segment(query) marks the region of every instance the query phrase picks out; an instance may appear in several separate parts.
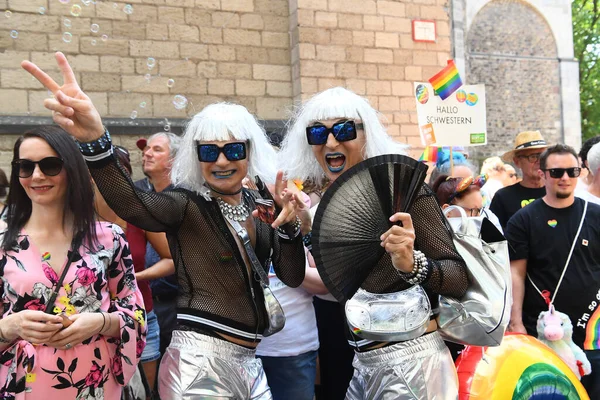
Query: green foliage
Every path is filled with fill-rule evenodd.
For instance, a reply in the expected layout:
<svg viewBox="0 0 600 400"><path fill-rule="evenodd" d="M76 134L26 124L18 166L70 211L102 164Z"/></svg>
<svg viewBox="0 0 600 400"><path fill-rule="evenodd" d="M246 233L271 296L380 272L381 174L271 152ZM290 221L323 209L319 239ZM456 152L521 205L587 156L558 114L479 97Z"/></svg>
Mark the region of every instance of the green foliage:
<svg viewBox="0 0 600 400"><path fill-rule="evenodd" d="M600 59L600 0L573 0L572 5L574 46L575 56L579 61L580 87L580 96L582 120L582 130L583 140L596 136L600 133L600 65L596 65Z"/></svg>

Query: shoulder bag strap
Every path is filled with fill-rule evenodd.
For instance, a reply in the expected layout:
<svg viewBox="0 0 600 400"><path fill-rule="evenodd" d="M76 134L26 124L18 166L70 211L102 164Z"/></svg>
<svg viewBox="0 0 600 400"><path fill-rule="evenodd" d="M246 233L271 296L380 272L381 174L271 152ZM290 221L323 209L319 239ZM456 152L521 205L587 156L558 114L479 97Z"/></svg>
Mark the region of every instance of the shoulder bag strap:
<svg viewBox="0 0 600 400"><path fill-rule="evenodd" d="M59 279L54 287L50 297L46 303L46 308L45 313L49 314L53 314L53 310L50 306L54 303L60 289L75 255L79 248L82 241L78 238L82 235L78 235L77 238L73 239L71 251L66 264Z"/></svg>
<svg viewBox="0 0 600 400"><path fill-rule="evenodd" d="M563 279L571 259L575 247L582 228L587 211L588 205L588 201L585 199L584 208L578 229L574 239L566 262L558 282L555 290L549 303L553 303L555 298ZM529 274L527 274L527 277L534 287L543 298L546 299L542 292L535 283L534 283Z"/></svg>
<svg viewBox="0 0 600 400"><path fill-rule="evenodd" d="M258 276L263 286L269 286L269 279L267 274L260 263L252 247L250 239L248 234L245 228L243 228L239 222L225 217L228 223L233 227L241 241L245 249L251 264L252 269Z"/></svg>

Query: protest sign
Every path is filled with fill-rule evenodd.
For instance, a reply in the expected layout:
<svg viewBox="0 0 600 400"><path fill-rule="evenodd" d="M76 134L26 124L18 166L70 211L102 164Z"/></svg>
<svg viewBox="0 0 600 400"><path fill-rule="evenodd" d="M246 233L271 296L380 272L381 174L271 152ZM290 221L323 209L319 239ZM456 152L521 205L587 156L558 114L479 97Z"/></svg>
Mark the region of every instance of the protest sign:
<svg viewBox="0 0 600 400"><path fill-rule="evenodd" d="M434 94L434 89L430 83L414 82L414 92L422 145L453 146L474 146L487 144L485 85L463 85L449 97L444 100Z"/></svg>

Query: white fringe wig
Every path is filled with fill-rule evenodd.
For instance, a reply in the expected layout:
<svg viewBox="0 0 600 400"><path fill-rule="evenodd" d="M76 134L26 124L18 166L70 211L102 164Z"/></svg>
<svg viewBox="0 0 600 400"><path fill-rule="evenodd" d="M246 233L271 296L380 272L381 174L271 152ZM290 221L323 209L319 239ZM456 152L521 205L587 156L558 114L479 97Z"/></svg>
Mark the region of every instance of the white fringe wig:
<svg viewBox="0 0 600 400"><path fill-rule="evenodd" d="M202 174L197 154L197 147L198 141L229 141L234 140L247 142L248 173L252 181L257 174L265 183L274 183L277 171L276 166L276 153L270 144L265 132L258 123L254 116L250 114L246 108L240 105L228 103L216 103L207 106L200 112L193 116L186 127L179 150L176 155L171 173L171 178L174 185L203 194L208 190L204 187L205 180Z"/></svg>
<svg viewBox="0 0 600 400"><path fill-rule="evenodd" d="M324 91L313 96L299 109L283 141L279 155L279 168L284 171L288 179L298 179L304 181L309 179L319 185L326 175L312 152L312 146L307 143L306 128L314 121L343 118L347 118L362 121L366 138L365 145L362 151L364 159L385 154L405 154L407 146L396 142L388 135L380 119L381 115L369 104L368 100L343 87L335 87Z"/></svg>

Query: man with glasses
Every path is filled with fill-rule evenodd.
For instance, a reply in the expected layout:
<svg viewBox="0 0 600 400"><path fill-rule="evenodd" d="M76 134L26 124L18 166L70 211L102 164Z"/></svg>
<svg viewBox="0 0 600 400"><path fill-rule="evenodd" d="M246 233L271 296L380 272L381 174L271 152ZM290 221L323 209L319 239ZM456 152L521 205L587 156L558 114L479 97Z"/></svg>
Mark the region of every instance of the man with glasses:
<svg viewBox="0 0 600 400"><path fill-rule="evenodd" d="M543 197L546 193L543 180L538 173L539 169L539 159L544 149L549 147L539 131L526 131L518 134L515 140L515 144L514 149L504 154L501 158L507 162L511 162L521 169L523 177L521 181L515 184L508 186L497 191L490 205L490 209L498 218L503 229L505 229L509 219L519 210L539 198Z"/></svg>
<svg viewBox="0 0 600 400"><path fill-rule="evenodd" d="M592 373L582 378L582 382L592 399L600 399L600 306L600 224L600 206L575 197L575 189L581 169L575 151L567 145L560 144L547 148L540 158L540 177L545 179L546 195L516 213L509 221L505 232L510 245L511 266L513 287L513 304L509 329L514 332L527 333L535 336L537 319L540 312L548 310L548 302L552 302L556 309L568 315L573 325L573 342L584 350L592 366Z"/></svg>

